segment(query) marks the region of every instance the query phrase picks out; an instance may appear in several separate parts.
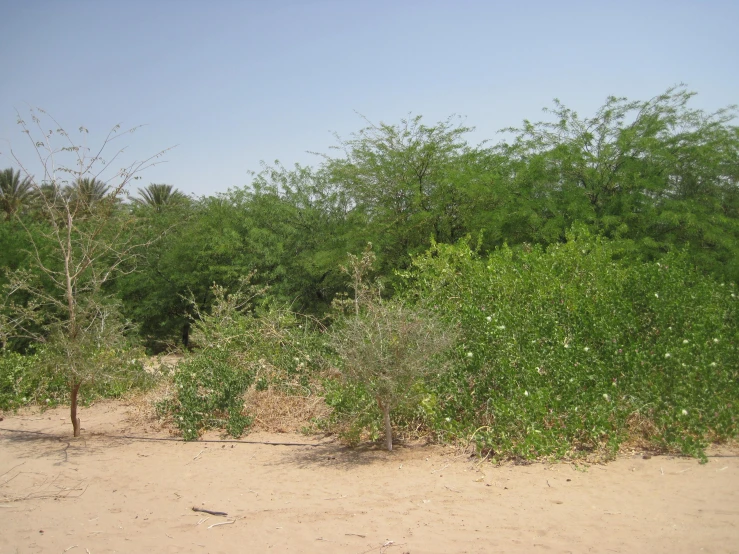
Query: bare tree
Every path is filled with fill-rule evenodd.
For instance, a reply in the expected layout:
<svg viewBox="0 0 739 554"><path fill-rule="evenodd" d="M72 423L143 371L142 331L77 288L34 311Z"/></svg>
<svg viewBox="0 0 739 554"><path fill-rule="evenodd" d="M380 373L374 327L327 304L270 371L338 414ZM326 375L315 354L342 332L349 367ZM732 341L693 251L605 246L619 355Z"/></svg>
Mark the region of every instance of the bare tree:
<svg viewBox="0 0 739 554"><path fill-rule="evenodd" d="M24 291L31 300L34 313L43 312L45 323L43 335L36 337L49 343L50 351L56 355L55 368L66 376L70 392L70 414L75 438L80 435L80 421L77 415L78 394L81 386L101 377L116 356L116 342L121 339L122 325L114 302L104 293L103 286L119 273L132 271L143 244L138 241L134 228L137 222L132 214L120 205L128 184L146 169L159 163L166 149L144 160L131 163L117 170L110 169L123 155L125 148L115 148L115 141L134 132L136 128L121 132L119 124L112 128L99 147L93 150L77 143L55 119L41 109L30 109L30 124L18 114L18 123L33 145L42 175L41 181L32 176L29 165L24 164L12 151L13 157L37 194L41 216L46 225L32 232L19 217L31 241L31 259L36 272L20 271L11 275L8 290L13 292ZM89 132L81 126L78 131L83 138ZM16 329L24 328L18 321L14 321Z"/></svg>

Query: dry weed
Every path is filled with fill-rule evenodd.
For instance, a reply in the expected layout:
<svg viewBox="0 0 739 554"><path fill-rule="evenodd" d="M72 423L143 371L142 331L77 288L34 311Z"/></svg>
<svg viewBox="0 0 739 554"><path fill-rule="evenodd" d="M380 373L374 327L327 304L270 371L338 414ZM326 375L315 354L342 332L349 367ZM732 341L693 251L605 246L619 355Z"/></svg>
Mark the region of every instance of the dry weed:
<svg viewBox="0 0 739 554"><path fill-rule="evenodd" d="M253 387L246 392L244 399L245 405L244 412L254 418L252 426L253 430L281 433L294 432L300 432L306 428L310 428L315 419L328 417L332 409L327 406L322 396L294 394L276 387L271 387L265 390L257 390Z"/></svg>

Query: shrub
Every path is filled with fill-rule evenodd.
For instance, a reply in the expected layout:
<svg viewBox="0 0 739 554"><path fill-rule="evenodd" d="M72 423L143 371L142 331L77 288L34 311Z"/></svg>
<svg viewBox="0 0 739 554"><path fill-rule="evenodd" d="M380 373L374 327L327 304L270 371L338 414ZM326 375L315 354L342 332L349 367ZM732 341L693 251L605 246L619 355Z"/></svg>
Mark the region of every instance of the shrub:
<svg viewBox="0 0 739 554"><path fill-rule="evenodd" d="M318 358L310 355L317 337L307 329L308 325L288 310L266 307L254 310L252 303L259 291L250 286L246 278L241 289L230 294L222 287L216 285L212 288L215 298L211 314L200 314L200 319L194 323L193 342L199 346L198 350L178 366L174 374L175 392L174 396L159 403L156 409L161 417L171 417L186 440L196 440L203 430L213 428L224 428L231 436L240 437L251 423L251 417L244 413L244 394L253 383L260 391L278 383L283 386L305 387L309 385L308 377Z"/></svg>
<svg viewBox="0 0 739 554"><path fill-rule="evenodd" d="M430 372L440 373L444 366L439 362L432 364L437 355L447 350L454 340L454 333L432 313L419 308L412 308L400 302L375 300L368 302L360 312L338 323L332 333L332 343L343 362L343 376L375 401L382 415L387 449L392 451L392 433L390 411L418 400L415 384Z"/></svg>
<svg viewBox="0 0 739 554"><path fill-rule="evenodd" d="M435 305L438 313L461 317L461 337L453 370L431 380L423 406L436 429L462 436L473 436L479 447L501 457L573 456L604 448L613 453L627 438L637 438L653 447L701 455L708 441L736 437L739 426L736 407L739 403L737 302L735 285L720 284L696 271L685 256L675 252L656 263L618 263L618 253L613 244L574 230L566 243L548 248L500 249L483 261L465 244L436 246L415 261L413 270L405 274L411 292ZM635 428L650 431L636 437Z"/></svg>

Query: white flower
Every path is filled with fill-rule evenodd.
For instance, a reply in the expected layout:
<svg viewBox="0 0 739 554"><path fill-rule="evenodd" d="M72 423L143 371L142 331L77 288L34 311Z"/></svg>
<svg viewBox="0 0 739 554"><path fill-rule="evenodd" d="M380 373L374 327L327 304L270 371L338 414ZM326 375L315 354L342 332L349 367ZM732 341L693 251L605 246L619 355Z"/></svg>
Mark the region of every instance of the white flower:
<svg viewBox="0 0 739 554"><path fill-rule="evenodd" d="M51 400L48 398L46 399L46 403L50 403Z"/></svg>
<svg viewBox="0 0 739 554"><path fill-rule="evenodd" d="M497 326L497 329L501 330L505 330L505 325L501 325Z"/></svg>
<svg viewBox="0 0 739 554"><path fill-rule="evenodd" d="M716 365L716 362L712 362L710 365L710 367L716 367L717 363Z"/></svg>
<svg viewBox="0 0 739 554"><path fill-rule="evenodd" d="M659 298L659 294L657 293L656 293L653 295L657 298Z"/></svg>
<svg viewBox="0 0 739 554"><path fill-rule="evenodd" d="M610 401L610 397L606 392L605 394L604 392L603 397L606 401Z"/></svg>
<svg viewBox="0 0 739 554"><path fill-rule="evenodd" d="M713 341L714 343L718 343L719 341L719 339L718 338L714 338Z"/></svg>
<svg viewBox="0 0 739 554"><path fill-rule="evenodd" d="M683 344L687 344L690 342L686 339L684 339L683 342Z"/></svg>
<svg viewBox="0 0 739 554"><path fill-rule="evenodd" d="M686 409L682 409L682 414L683 416L687 416L688 415L688 411Z"/></svg>
<svg viewBox="0 0 739 554"><path fill-rule="evenodd" d="M526 390L525 392L524 390L524 394L527 398L529 396L529 392Z"/></svg>
<svg viewBox="0 0 739 554"><path fill-rule="evenodd" d="M446 417L445 420L446 422L450 422L451 420L451 418L450 417Z"/></svg>
<svg viewBox="0 0 739 554"><path fill-rule="evenodd" d="M492 321L492 317L491 316L487 316L486 319L487 322L491 322Z"/></svg>
<svg viewBox="0 0 739 554"><path fill-rule="evenodd" d="M468 358L472 358L474 356L472 352L468 352L467 355Z"/></svg>
<svg viewBox="0 0 739 554"><path fill-rule="evenodd" d="M570 378L569 382L572 382L570 383L574 382L574 378Z"/></svg>
<svg viewBox="0 0 739 554"><path fill-rule="evenodd" d="M590 350L589 347L585 346L583 350L586 352L588 352Z"/></svg>
<svg viewBox="0 0 739 554"><path fill-rule="evenodd" d="M666 358L670 358L671 356L671 354L670 353L666 353L664 357Z"/></svg>
<svg viewBox="0 0 739 554"><path fill-rule="evenodd" d="M734 298L736 297L734 293L731 293L731 297Z"/></svg>

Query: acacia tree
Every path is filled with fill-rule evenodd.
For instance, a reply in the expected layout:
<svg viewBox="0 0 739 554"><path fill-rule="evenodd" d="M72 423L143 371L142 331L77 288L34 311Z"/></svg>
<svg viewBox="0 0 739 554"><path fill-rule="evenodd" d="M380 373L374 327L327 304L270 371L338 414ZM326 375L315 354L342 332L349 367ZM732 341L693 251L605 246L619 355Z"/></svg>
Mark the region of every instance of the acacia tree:
<svg viewBox="0 0 739 554"><path fill-rule="evenodd" d="M119 346L123 339L123 325L117 313L117 306L102 288L119 273L133 271L135 260L143 246L133 231L137 221L129 211L121 208L121 199L126 193L126 186L144 170L158 163L163 151L145 160L131 163L118 170L110 170L110 164L123 156L124 148L114 149L115 141L136 129L120 132L119 124L111 130L95 151L80 145L44 110L30 109L30 125L18 114L18 123L33 145L42 176L40 182L30 174L30 165L25 164L12 152L13 157L39 198L39 212L44 226L32 233L20 217L31 243L30 259L36 271L18 270L10 275L8 290L25 293L35 314L43 312L44 334L35 337L46 343L54 370L65 374L70 394L70 414L75 438L80 435L80 420L77 415L78 396L81 387L97 379L110 377L109 372L120 358ZM80 136L88 135L87 129L79 127Z"/></svg>
<svg viewBox="0 0 739 554"><path fill-rule="evenodd" d="M415 398L413 385L429 373L439 373L444 366L438 356L452 345L456 337L454 330L439 320L431 311L396 300L390 301L381 299L377 285L369 282L366 275L375 260L369 244L362 257L350 256L349 263L343 270L350 276L355 295L353 302L339 301L340 305L354 313L337 322L332 333L331 342L344 363L343 375L348 381L360 384L373 396L382 415L387 450L392 451L392 434L391 411L404 403L412 402Z"/></svg>
<svg viewBox="0 0 739 554"><path fill-rule="evenodd" d="M468 155L472 150L463 138L472 130L455 117L427 126L419 115L401 120L399 124L373 123L346 139L337 138L340 144L334 148L344 154L339 157L323 156L326 160L325 167L332 181L338 184L350 200L352 220L365 239L369 238L376 244L384 259L380 261L381 270L407 265L411 255L427 248L431 237L444 242L454 242L466 233L463 221L464 200L460 185L470 180L475 172L475 158Z"/></svg>
<svg viewBox="0 0 739 554"><path fill-rule="evenodd" d="M696 261L703 267L736 279L739 272L737 265L739 230L737 185L739 181L739 128L731 124L739 114L734 105L711 113L689 107L694 94L680 84L647 101L635 101L611 96L593 116L584 118L558 101L547 112L554 120L533 123L526 120L520 128L505 129L516 134L513 143L500 145L495 151L511 160L512 181L534 213L534 230L527 239L547 243L564 240L566 232L576 220L585 223L593 230L612 238L630 241L639 255L656 256L677 245L687 245ZM515 206L506 206L507 217L516 212Z"/></svg>

